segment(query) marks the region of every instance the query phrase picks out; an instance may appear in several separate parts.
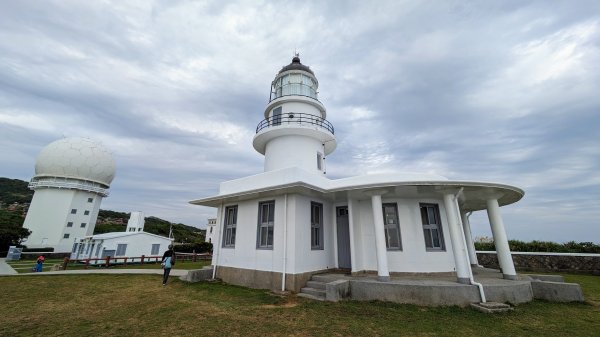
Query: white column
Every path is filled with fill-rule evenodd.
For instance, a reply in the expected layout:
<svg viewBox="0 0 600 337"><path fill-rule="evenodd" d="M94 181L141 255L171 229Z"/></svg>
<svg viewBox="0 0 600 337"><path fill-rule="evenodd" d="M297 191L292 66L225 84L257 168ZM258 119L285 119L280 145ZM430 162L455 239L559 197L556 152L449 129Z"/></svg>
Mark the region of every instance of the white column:
<svg viewBox="0 0 600 337"><path fill-rule="evenodd" d="M465 239L467 246L471 266L478 266L478 262L474 244L472 236L471 228L469 218L466 212L461 211L461 217Z"/></svg>
<svg viewBox="0 0 600 337"><path fill-rule="evenodd" d="M467 260L467 253L464 248L464 238L461 232L459 220L459 213L454 198L454 194L451 192L446 192L443 196L444 204L446 211L450 236L452 244L452 248L456 267L457 281L464 284L470 284L469 271L469 266Z"/></svg>
<svg viewBox="0 0 600 337"><path fill-rule="evenodd" d="M498 259L501 270L504 278L513 280L517 279L516 273L511 255L507 238L502 218L500 213L500 209L497 198L492 198L487 200L487 210Z"/></svg>
<svg viewBox="0 0 600 337"><path fill-rule="evenodd" d="M381 192L378 194L372 194L371 197L374 225L378 271L378 280L383 281L390 281L387 257L387 251L384 233L384 222L382 208Z"/></svg>
<svg viewBox="0 0 600 337"><path fill-rule="evenodd" d="M349 228L350 247L351 267L351 272L353 273L358 271L356 257L355 241L354 226L354 210L355 204L353 199L348 198L348 206Z"/></svg>

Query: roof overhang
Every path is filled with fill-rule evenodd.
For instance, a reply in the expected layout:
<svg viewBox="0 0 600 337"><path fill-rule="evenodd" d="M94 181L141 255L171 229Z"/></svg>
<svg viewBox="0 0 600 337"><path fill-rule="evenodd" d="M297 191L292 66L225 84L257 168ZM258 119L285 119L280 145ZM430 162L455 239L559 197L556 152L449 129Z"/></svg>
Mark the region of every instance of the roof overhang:
<svg viewBox="0 0 600 337"><path fill-rule="evenodd" d="M369 192L376 190L384 193L384 198L438 198L445 193L457 194L462 210L469 212L486 209L488 199L497 199L500 206L508 205L518 201L525 195L523 190L513 186L502 184L483 182L461 181L416 181L400 182L378 183L337 187L329 189L319 187L302 182L298 182L221 195L190 201L191 204L213 207L217 207L222 204L228 204L248 200L266 198L278 195L289 194L298 194L318 197L335 201L342 201L350 199L363 200L370 198Z"/></svg>

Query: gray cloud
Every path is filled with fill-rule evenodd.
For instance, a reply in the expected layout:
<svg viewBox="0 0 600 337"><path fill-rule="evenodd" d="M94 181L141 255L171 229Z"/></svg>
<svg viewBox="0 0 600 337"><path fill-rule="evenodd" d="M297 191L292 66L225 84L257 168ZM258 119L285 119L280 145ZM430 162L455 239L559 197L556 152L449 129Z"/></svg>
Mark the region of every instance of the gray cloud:
<svg viewBox="0 0 600 337"><path fill-rule="evenodd" d="M320 97L336 130L338 149L327 158L329 175L334 178L371 172L424 171L455 179L496 181L523 187L527 194L520 203L503 208L508 234L510 238L597 241L600 233L597 225L600 176L599 96L600 6L596 1L579 1L576 6L567 1L505 1L494 4L476 1L424 2L414 1L379 1L376 6L363 1L289 2L278 4L241 2L139 1L100 3L52 1L43 6L34 1L6 2L0 15L0 175L30 180L36 155L47 143L64 136L84 136L100 140L115 153L118 174L102 207L124 211L139 210L174 221L203 226L215 210L188 205L187 201L217 193L219 182L262 172L262 158L251 146L256 124L262 119L271 80L298 48L303 62L314 70L320 82ZM472 215L475 235L490 235L485 213Z"/></svg>

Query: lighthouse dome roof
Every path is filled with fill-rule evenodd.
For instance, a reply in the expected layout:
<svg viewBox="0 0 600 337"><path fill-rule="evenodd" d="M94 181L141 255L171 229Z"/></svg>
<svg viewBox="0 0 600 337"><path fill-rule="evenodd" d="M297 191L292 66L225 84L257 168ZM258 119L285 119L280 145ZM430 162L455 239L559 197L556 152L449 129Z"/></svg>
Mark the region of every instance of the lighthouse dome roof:
<svg viewBox="0 0 600 337"><path fill-rule="evenodd" d="M286 71L293 70L300 70L305 71L313 75L314 77L314 72L307 66L302 64L298 55L297 55L293 57L292 62L288 65L283 67L279 72L279 74L280 74Z"/></svg>
<svg viewBox="0 0 600 337"><path fill-rule="evenodd" d="M35 165L35 171L36 177L43 177L45 176L71 178L86 180L100 183L108 187L114 178L116 171L116 166L115 161L111 152L99 142L85 138L65 138L53 142L43 148L37 158Z"/></svg>

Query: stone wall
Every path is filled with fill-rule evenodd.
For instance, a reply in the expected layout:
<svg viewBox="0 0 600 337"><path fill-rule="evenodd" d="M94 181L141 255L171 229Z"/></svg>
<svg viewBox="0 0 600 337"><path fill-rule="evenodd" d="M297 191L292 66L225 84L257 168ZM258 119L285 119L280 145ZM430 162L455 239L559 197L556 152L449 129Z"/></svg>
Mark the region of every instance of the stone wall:
<svg viewBox="0 0 600 337"><path fill-rule="evenodd" d="M535 253L513 252L512 255L514 265L517 270L531 272L561 272L580 273L600 275L600 254L553 253ZM499 269L496 252L484 252L478 251L477 256L479 264L485 267Z"/></svg>

